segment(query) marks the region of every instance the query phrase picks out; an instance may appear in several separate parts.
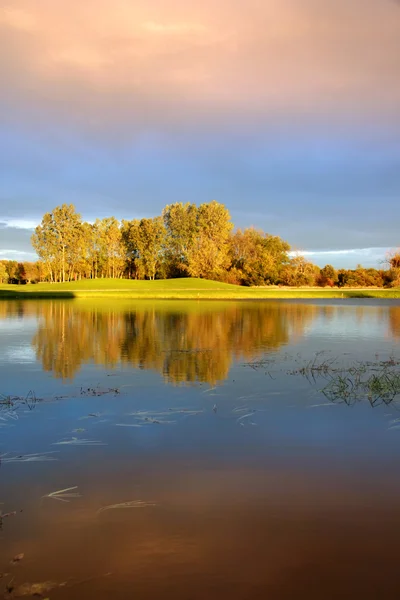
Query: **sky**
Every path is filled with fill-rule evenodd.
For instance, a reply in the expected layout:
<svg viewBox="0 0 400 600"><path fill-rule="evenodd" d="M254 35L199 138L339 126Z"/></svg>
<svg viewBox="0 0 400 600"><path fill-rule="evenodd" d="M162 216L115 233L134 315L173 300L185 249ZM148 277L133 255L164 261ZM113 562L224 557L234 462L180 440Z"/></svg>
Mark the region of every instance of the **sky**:
<svg viewBox="0 0 400 600"><path fill-rule="evenodd" d="M387 250L400 244L400 2L390 0L115 0L0 0L0 258L34 259L29 237L45 212L63 203L73 203L86 221L111 215L127 219L156 216L167 203L220 201L228 208L236 227L255 226L287 240L295 252L303 252L312 262L340 267L380 266Z"/></svg>

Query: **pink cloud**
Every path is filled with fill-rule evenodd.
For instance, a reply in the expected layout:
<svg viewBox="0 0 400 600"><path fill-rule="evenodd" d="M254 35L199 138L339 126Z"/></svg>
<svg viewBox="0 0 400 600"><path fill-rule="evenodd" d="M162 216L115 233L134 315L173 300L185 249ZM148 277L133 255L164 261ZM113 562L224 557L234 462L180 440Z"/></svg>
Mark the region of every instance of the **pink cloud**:
<svg viewBox="0 0 400 600"><path fill-rule="evenodd" d="M220 123L225 119L241 119L245 116L256 121L328 119L347 123L400 118L400 8L390 0L275 0L236 2L225 0L205 0L201 2L165 1L87 0L81 3L64 0L19 0L17 9L12 6L0 9L0 32L3 50L0 62L3 101L27 118L68 119L82 127L131 127L133 132L150 127L161 128L205 120Z"/></svg>

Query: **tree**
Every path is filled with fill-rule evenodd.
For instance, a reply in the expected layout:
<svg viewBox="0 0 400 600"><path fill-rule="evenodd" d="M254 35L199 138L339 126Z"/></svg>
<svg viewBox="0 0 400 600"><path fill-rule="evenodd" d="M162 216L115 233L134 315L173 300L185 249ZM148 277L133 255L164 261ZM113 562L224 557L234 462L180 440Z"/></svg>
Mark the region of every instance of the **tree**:
<svg viewBox="0 0 400 600"><path fill-rule="evenodd" d="M166 233L162 217L156 217L148 219L134 220L130 222L124 222L123 226L125 247L132 253L136 271L139 278L147 278L154 280L163 260Z"/></svg>
<svg viewBox="0 0 400 600"><path fill-rule="evenodd" d="M81 229L79 239L79 243L77 246L77 260L75 264L75 278L97 278L97 231L94 225L90 223L84 222L81 225Z"/></svg>
<svg viewBox="0 0 400 600"><path fill-rule="evenodd" d="M6 261L5 268L7 276L8 283L13 283L17 281L17 273L18 265L17 261L13 260L8 260L10 261Z"/></svg>
<svg viewBox="0 0 400 600"><path fill-rule="evenodd" d="M8 275L7 275L5 263L2 261L0 261L0 283L6 283L8 280Z"/></svg>
<svg viewBox="0 0 400 600"><path fill-rule="evenodd" d="M289 263L284 269L282 275L282 280L286 285L293 286L311 286L315 284L316 277L320 270L312 263L306 260L304 256L298 255L292 258Z"/></svg>
<svg viewBox="0 0 400 600"><path fill-rule="evenodd" d="M333 287L338 280L338 276L336 271L333 266L328 264L320 270L320 276L318 282L320 286L324 286L329 285L327 286Z"/></svg>
<svg viewBox="0 0 400 600"><path fill-rule="evenodd" d="M116 278L120 276L124 266L124 248L122 242L122 235L119 222L115 217L109 217L101 220L97 219L95 225L98 238L98 246L100 251L100 255L106 277Z"/></svg>
<svg viewBox="0 0 400 600"><path fill-rule="evenodd" d="M242 273L241 282L246 285L263 285L267 283L279 283L281 276L283 267L289 263L288 251L290 250L290 245L277 236L272 236L254 228L248 228L243 231L239 229L236 233L231 236L230 245L231 264L233 268Z"/></svg>
<svg viewBox="0 0 400 600"><path fill-rule="evenodd" d="M138 278L138 267L139 251L137 247L137 240L136 229L138 225L139 221L131 221L123 220L121 226L121 237L125 255L125 271L129 278Z"/></svg>
<svg viewBox="0 0 400 600"><path fill-rule="evenodd" d="M175 203L164 208L162 215L166 232L166 254L165 258L169 273L174 276L188 273L189 253L193 245L198 228L197 223L197 216L198 210L195 204L185 203L187 204Z"/></svg>
<svg viewBox="0 0 400 600"><path fill-rule="evenodd" d="M26 273L25 267L24 263L18 263L16 271L16 280L17 278L19 284L24 283L26 283L27 278Z"/></svg>
<svg viewBox="0 0 400 600"><path fill-rule="evenodd" d="M31 238L33 246L40 258L48 265L51 275L52 280L65 282L68 269L76 256L76 249L81 231L81 219L80 215L76 213L74 205L63 204L61 207L57 207L51 212L45 214L42 220L41 225L37 226Z"/></svg>
<svg viewBox="0 0 400 600"><path fill-rule="evenodd" d="M230 219L229 211L221 204L215 201L211 201L213 202L201 204L197 211L196 226L196 231L193 242L187 252L188 266L187 270L190 275L194 277L211 278L217 278L230 266L229 247L229 238L233 225Z"/></svg>
<svg viewBox="0 0 400 600"><path fill-rule="evenodd" d="M25 273L25 277L24 277L27 283L30 283L34 281L38 281L40 277L38 262L24 262L23 265Z"/></svg>
<svg viewBox="0 0 400 600"><path fill-rule="evenodd" d="M396 287L400 286L400 248L387 252L386 258L386 262L389 267L389 271L387 275L388 283L391 287Z"/></svg>
<svg viewBox="0 0 400 600"><path fill-rule="evenodd" d="M390 267L393 269L400 269L400 252L398 251L390 257Z"/></svg>

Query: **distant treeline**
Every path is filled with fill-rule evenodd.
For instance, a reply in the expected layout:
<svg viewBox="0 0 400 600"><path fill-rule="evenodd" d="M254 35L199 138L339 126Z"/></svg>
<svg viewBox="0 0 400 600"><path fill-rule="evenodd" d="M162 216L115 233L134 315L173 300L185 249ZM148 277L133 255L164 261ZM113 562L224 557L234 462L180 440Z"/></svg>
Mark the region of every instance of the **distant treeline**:
<svg viewBox="0 0 400 600"><path fill-rule="evenodd" d="M379 270L360 267L353 270L343 269L336 271L330 264L321 269L300 255L290 256L290 245L279 237L254 228L234 231L229 212L222 204L214 201L200 205L176 203L165 207L159 217L119 221L113 217L98 219L93 223L84 222L72 204L59 206L44 215L41 223L32 234L32 244L39 257L37 262L0 261L0 283L60 282L100 278L159 279L185 277L199 277L241 285L333 286L364 287L388 287L400 285L400 255L395 253L388 260L388 268Z"/></svg>

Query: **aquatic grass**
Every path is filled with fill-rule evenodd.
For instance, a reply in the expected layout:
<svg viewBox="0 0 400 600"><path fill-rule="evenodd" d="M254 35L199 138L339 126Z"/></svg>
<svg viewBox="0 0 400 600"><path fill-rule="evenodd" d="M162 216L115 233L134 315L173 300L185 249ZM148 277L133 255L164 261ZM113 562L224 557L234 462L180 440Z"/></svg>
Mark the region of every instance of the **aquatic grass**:
<svg viewBox="0 0 400 600"><path fill-rule="evenodd" d="M242 420L247 419L253 416L254 416L255 412L253 409L252 411L246 414L239 417L236 421L237 422L244 421Z"/></svg>
<svg viewBox="0 0 400 600"><path fill-rule="evenodd" d="M55 442L51 445L58 445L79 446L104 446L108 444L102 442L98 440L85 439L81 438L71 437L73 438L57 441L59 442Z"/></svg>
<svg viewBox="0 0 400 600"><path fill-rule="evenodd" d="M131 500L133 501L124 502L110 505L102 507L98 509L97 514L107 511L112 510L121 509L140 508L153 507L157 505L155 502L151 501L135 500Z"/></svg>
<svg viewBox="0 0 400 600"><path fill-rule="evenodd" d="M41 598L44 600L49 600L47 594L52 591L57 589L70 588L87 583L102 577L107 577L113 574L109 572L100 575L90 576L80 580L72 581L71 578L66 581L57 582L52 580L49 580L33 583L26 582L20 585L14 585L14 577L6 586L4 598L7 599L27 597L34 598ZM72 597L70 593L69 597Z"/></svg>
<svg viewBox="0 0 400 600"><path fill-rule="evenodd" d="M79 492L75 492L72 490L77 490L79 486L75 486L67 488L60 490L58 490L42 496L42 498L47 498L67 503L70 502L70 498L78 498L82 496Z"/></svg>
<svg viewBox="0 0 400 600"><path fill-rule="evenodd" d="M5 411L0 414L0 420L4 421L11 420L18 420L19 418L17 413L13 411Z"/></svg>
<svg viewBox="0 0 400 600"><path fill-rule="evenodd" d="M54 461L58 458L49 455L55 454L55 450L54 452L49 452L20 455L10 456L9 453L4 454L0 456L0 463L6 464L13 463L22 463L43 462Z"/></svg>
<svg viewBox="0 0 400 600"><path fill-rule="evenodd" d="M203 409L185 408L169 408L167 413L164 414L178 414L195 415L200 414L204 412Z"/></svg>
<svg viewBox="0 0 400 600"><path fill-rule="evenodd" d="M81 387L80 390L80 395L83 396L98 396L98 397L106 395L112 393L115 395L119 395L120 393L120 389L118 388L106 388L102 389L99 385L98 387L91 387L85 388Z"/></svg>
<svg viewBox="0 0 400 600"><path fill-rule="evenodd" d="M4 513L0 509L0 531L1 529L3 519L13 517L17 515L17 511L15 510ZM4 503L0 503L1 505ZM22 512L21 510L20 512Z"/></svg>
<svg viewBox="0 0 400 600"><path fill-rule="evenodd" d="M131 423L116 423L115 426L122 427L140 428L144 427L144 425L143 424Z"/></svg>
<svg viewBox="0 0 400 600"><path fill-rule="evenodd" d="M47 581L36 583L24 583L15 587L12 584L13 579L8 585L6 590L6 594L3 598L12 598L31 597L42 598L46 600L44 594L58 588L62 588L67 586L67 582L58 583L53 581Z"/></svg>
<svg viewBox="0 0 400 600"><path fill-rule="evenodd" d="M178 423L175 421L162 419L158 419L149 417L145 417L141 419L140 418L136 418L136 420L140 422L139 423L127 424L118 423L115 425L120 426L140 427L144 427L147 425L170 425Z"/></svg>
<svg viewBox="0 0 400 600"><path fill-rule="evenodd" d="M157 417L156 419L156 416L152 417L148 417L139 418L137 416L136 419L140 421L144 424L174 424L177 422L175 421L167 420L162 417Z"/></svg>
<svg viewBox="0 0 400 600"><path fill-rule="evenodd" d="M307 408L312 408L327 407L331 407L336 406L339 404L330 402L326 402L324 403L320 403L309 405L308 404Z"/></svg>
<svg viewBox="0 0 400 600"><path fill-rule="evenodd" d="M90 413L87 415L85 415L79 418L79 420L84 420L94 418L98 418L103 415L100 413Z"/></svg>
<svg viewBox="0 0 400 600"><path fill-rule="evenodd" d="M11 396L10 395L6 396L2 394L0 394L0 405L8 407L13 406L13 400Z"/></svg>
<svg viewBox="0 0 400 600"><path fill-rule="evenodd" d="M126 415L133 417L139 423L117 423L116 426L135 427L143 427L150 424L165 425L173 425L177 423L177 420L172 420L168 418L174 415L179 416L183 419L190 417L196 416L203 413L202 409L197 410L189 408L170 408L166 411L162 411L142 410L131 412Z"/></svg>
<svg viewBox="0 0 400 600"><path fill-rule="evenodd" d="M370 402L371 406L377 406L383 403L388 404L392 403L396 397L400 395L400 373L391 371L386 366L377 373L368 373L368 370L363 366L359 369L349 369L348 372L333 374L329 382L321 391L331 402L343 402L349 405L361 400L366 399Z"/></svg>
<svg viewBox="0 0 400 600"><path fill-rule="evenodd" d="M391 426L387 428L388 431L397 430L399 430L400 429L400 425L393 425L395 426Z"/></svg>
<svg viewBox="0 0 400 600"><path fill-rule="evenodd" d="M211 392L216 390L218 388L215 386L213 387L212 387L202 391L201 393L203 394L207 394Z"/></svg>
<svg viewBox="0 0 400 600"><path fill-rule="evenodd" d="M343 403L350 405L363 400L368 400L373 407L382 404L391 404L400 394L400 359L392 356L385 360L367 361L363 362L357 361L347 366L340 364L339 357L326 357L325 351L316 352L314 357L296 368L285 371L287 375L304 377L313 387L321 380L326 382L323 388L319 390L331 403ZM270 361L261 360L257 362L244 364L256 370L265 367ZM294 362L298 363L302 360L299 354ZM323 406L326 404L316 404L309 407ZM235 409L240 411L242 407Z"/></svg>
<svg viewBox="0 0 400 600"><path fill-rule="evenodd" d="M26 396L8 395L0 394L0 421L6 422L11 420L16 421L19 419L18 412L21 408L27 408L30 412L35 408L38 402L42 401L42 399L36 397L35 393L31 389Z"/></svg>
<svg viewBox="0 0 400 600"><path fill-rule="evenodd" d="M34 391L30 390L26 396L22 396L14 395L16 396L0 394L0 405L12 407L16 404L23 404L27 405L30 409L34 407L38 402L42 400L41 398L37 398Z"/></svg>

